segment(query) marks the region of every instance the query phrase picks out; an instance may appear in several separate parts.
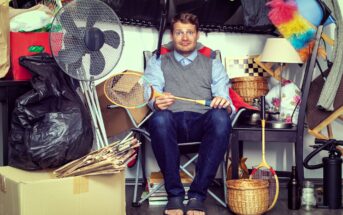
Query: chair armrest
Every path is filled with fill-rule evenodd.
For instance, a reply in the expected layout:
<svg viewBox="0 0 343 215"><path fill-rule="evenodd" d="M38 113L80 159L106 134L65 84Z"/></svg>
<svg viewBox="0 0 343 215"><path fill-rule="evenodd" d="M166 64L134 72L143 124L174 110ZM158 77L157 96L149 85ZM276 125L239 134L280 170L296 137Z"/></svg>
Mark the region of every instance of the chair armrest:
<svg viewBox="0 0 343 215"><path fill-rule="evenodd" d="M238 119L241 114L242 113L247 110L246 108L242 108L238 110L231 121L232 128L234 125L235 125Z"/></svg>

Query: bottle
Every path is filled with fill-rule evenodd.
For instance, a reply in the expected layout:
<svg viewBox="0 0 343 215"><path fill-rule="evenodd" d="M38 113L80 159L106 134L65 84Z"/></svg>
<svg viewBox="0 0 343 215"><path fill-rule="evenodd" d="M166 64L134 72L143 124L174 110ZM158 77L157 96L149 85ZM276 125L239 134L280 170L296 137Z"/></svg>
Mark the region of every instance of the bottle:
<svg viewBox="0 0 343 215"><path fill-rule="evenodd" d="M292 172L291 177L288 183L288 208L292 210L296 210L300 209L301 204L300 191L300 186L297 178L295 166L292 166Z"/></svg>

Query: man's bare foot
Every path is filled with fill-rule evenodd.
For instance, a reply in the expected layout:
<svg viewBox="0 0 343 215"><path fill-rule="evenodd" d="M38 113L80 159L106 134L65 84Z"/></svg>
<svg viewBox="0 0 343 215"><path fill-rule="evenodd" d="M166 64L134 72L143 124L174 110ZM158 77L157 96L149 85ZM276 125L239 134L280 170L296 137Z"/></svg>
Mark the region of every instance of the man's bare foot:
<svg viewBox="0 0 343 215"><path fill-rule="evenodd" d="M195 198L190 198L186 207L187 208L186 213L186 215L205 215L206 213L206 209L204 203L204 201L199 200Z"/></svg>
<svg viewBox="0 0 343 215"><path fill-rule="evenodd" d="M201 211L199 211L193 210L195 211L191 210L193 211L189 211L188 210L187 215L205 215L205 212Z"/></svg>
<svg viewBox="0 0 343 215"><path fill-rule="evenodd" d="M165 210L165 214L170 215L184 215L183 211L180 209L176 209L174 210Z"/></svg>
<svg viewBox="0 0 343 215"><path fill-rule="evenodd" d="M164 214L171 215L184 215L185 208L183 203L184 197L170 197L172 198L168 198L168 202L165 208L164 213Z"/></svg>

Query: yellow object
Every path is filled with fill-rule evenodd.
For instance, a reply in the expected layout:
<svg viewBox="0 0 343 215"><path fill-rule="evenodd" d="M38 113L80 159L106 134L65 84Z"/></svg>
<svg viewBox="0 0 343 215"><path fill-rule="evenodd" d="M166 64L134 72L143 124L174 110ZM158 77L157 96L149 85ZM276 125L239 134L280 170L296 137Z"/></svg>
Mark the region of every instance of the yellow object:
<svg viewBox="0 0 343 215"><path fill-rule="evenodd" d="M82 177L71 177L60 179L54 177L51 171L25 171L11 167L0 167L0 215L92 215L96 214L107 215L125 215L125 177L123 171L117 174Z"/></svg>
<svg viewBox="0 0 343 215"><path fill-rule="evenodd" d="M307 32L309 28L311 28L310 22L308 21L300 15L298 14L300 13L296 13L294 16L294 18L288 22L285 23L278 26L278 29L283 36L283 37L288 38L295 34L293 33L296 32L299 34L302 34Z"/></svg>
<svg viewBox="0 0 343 215"><path fill-rule="evenodd" d="M265 122L266 124L264 117L261 121L262 131L262 160L258 166L254 169L260 169L264 168L270 171L274 171L272 167L268 164L265 158ZM274 195L273 200L267 211L271 210L275 205L277 201L279 194L279 182L278 178L276 174L274 174L276 190L275 197ZM248 179L252 180L253 174L252 176L253 172ZM269 198L271 198L270 196ZM254 173L254 170L253 171Z"/></svg>

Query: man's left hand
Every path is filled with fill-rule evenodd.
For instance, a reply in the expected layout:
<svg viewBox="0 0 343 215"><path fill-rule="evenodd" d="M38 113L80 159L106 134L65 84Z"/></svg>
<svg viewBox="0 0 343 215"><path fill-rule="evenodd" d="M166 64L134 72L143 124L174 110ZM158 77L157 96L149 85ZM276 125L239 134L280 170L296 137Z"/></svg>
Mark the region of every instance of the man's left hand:
<svg viewBox="0 0 343 215"><path fill-rule="evenodd" d="M231 110L230 101L224 98L217 96L218 97L214 97L210 105L210 107L215 108L223 108L227 109L228 112L231 113Z"/></svg>

